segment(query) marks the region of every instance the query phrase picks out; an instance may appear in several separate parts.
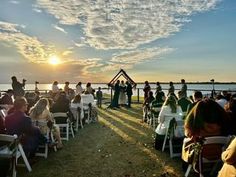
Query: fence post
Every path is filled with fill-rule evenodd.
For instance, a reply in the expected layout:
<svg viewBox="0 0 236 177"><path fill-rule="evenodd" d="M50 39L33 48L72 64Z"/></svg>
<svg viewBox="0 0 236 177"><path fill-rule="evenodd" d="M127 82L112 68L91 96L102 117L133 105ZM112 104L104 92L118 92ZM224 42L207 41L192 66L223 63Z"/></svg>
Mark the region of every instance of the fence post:
<svg viewBox="0 0 236 177"><path fill-rule="evenodd" d="M137 92L138 90L137 94L138 104L139 102L139 87L138 89Z"/></svg>

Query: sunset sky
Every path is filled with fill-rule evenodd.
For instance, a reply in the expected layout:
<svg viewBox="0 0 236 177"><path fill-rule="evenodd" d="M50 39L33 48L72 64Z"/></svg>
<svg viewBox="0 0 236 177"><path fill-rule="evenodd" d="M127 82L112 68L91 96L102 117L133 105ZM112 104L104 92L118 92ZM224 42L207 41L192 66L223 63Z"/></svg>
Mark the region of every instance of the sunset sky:
<svg viewBox="0 0 236 177"><path fill-rule="evenodd" d="M37 80L41 83L50 83L55 80L62 82L69 81L75 83L79 81L86 82L108 82L122 67L136 82L148 81L180 81L181 77L188 81L208 81L213 78L217 81L236 81L236 47L236 0L107 0L1 0L0 9L0 83L10 83L13 75L17 76L20 80L25 78L30 84Z"/></svg>

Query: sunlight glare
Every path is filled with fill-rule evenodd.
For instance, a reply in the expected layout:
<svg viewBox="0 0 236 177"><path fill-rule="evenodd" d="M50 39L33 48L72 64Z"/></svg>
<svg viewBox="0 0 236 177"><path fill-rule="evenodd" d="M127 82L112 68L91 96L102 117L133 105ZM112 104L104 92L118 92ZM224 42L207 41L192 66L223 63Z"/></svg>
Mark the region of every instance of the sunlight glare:
<svg viewBox="0 0 236 177"><path fill-rule="evenodd" d="M53 65L58 65L60 63L60 59L56 56L54 55L49 58L49 63Z"/></svg>

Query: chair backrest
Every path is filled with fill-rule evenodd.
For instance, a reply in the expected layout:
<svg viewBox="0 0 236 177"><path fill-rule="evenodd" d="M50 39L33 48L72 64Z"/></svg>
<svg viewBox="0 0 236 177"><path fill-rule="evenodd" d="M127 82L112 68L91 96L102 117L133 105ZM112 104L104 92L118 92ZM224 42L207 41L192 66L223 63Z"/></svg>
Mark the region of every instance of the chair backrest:
<svg viewBox="0 0 236 177"><path fill-rule="evenodd" d="M54 118L56 124L63 124L67 123L68 115L67 113L63 112L59 112L55 113L52 113L52 117Z"/></svg>
<svg viewBox="0 0 236 177"><path fill-rule="evenodd" d="M17 147L18 143L17 139L17 135L12 135L0 134L0 157L6 157L4 158L9 157L15 155L16 155Z"/></svg>
<svg viewBox="0 0 236 177"><path fill-rule="evenodd" d="M176 138L184 137L184 121L182 120L177 120L174 118L173 118L169 121L168 130L168 135L171 137L178 137Z"/></svg>
<svg viewBox="0 0 236 177"><path fill-rule="evenodd" d="M93 95L89 94L83 94L81 95L81 99L83 103L83 104L88 105L90 102L92 104L94 102L94 98Z"/></svg>
<svg viewBox="0 0 236 177"><path fill-rule="evenodd" d="M229 140L229 137L221 136L213 136L211 137L205 137L202 149L200 156L202 158L209 160L216 160L221 158L222 148L226 145Z"/></svg>

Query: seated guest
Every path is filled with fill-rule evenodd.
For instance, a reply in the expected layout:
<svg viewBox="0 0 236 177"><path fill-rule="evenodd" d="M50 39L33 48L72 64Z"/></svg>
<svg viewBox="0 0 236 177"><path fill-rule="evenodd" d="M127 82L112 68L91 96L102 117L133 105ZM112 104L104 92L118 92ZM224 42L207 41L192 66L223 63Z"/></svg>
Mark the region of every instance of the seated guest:
<svg viewBox="0 0 236 177"><path fill-rule="evenodd" d="M188 147L196 142L201 142L204 137L213 136L222 136L227 135L227 131L226 123L228 119L227 120L227 115L223 108L218 104L214 101L210 99L204 99L200 101L199 101L192 109L185 119L185 123L184 127L185 131L185 135L189 138L185 138L182 150L182 157L183 161L189 163L188 160ZM221 147L217 146L210 146L206 148L205 147L203 154L206 157L216 156L216 155L221 153Z"/></svg>
<svg viewBox="0 0 236 177"><path fill-rule="evenodd" d="M195 91L193 95L193 103L192 103L188 106L187 113L188 114L191 110L198 102L202 100L203 96L201 91Z"/></svg>
<svg viewBox="0 0 236 177"><path fill-rule="evenodd" d="M84 94L81 95L81 101L83 104L83 106L84 110L87 106L91 106L90 109L91 107L91 112L90 112L93 123L94 122L98 120L98 117L97 110L94 103L94 96L88 92L86 91L85 90Z"/></svg>
<svg viewBox="0 0 236 177"><path fill-rule="evenodd" d="M27 107L28 105L27 100L23 97L18 97L14 102L14 109L12 113L7 115L5 118L5 122L6 130L7 134L13 135L15 134L20 138L25 152L29 157L34 155L38 147L41 136L40 130L36 127L32 125L31 118L26 115L25 112L27 111Z"/></svg>
<svg viewBox="0 0 236 177"><path fill-rule="evenodd" d="M12 89L8 89L10 90L7 90L3 97L0 99L0 104L7 105L13 105L13 101L12 97L14 94L14 93Z"/></svg>
<svg viewBox="0 0 236 177"><path fill-rule="evenodd" d="M60 135L60 130L58 126L54 124L54 121L51 114L49 110L49 103L47 99L45 98L41 98L30 110L30 115L31 119L35 121L39 121L49 123L47 124L51 126L50 127L45 124L45 126L43 126L39 127L42 134L46 134L48 130L52 128L52 132L56 139L58 143L57 146L57 148L62 148L62 143Z"/></svg>
<svg viewBox="0 0 236 177"><path fill-rule="evenodd" d="M177 102L174 96L173 95L169 95L171 96L168 96L162 107L158 117L158 123L159 123L156 129L155 130L156 135L155 140L155 147L157 150L161 149L166 132L166 130L172 118L174 118L177 120L182 120L182 112L181 108L177 105ZM184 129L180 128L176 130L176 135L178 135L178 137L182 137L183 135L183 130Z"/></svg>
<svg viewBox="0 0 236 177"><path fill-rule="evenodd" d="M70 107L73 108L77 108L75 109L80 108L81 112L80 110L81 115L80 113L80 118L83 119L84 118L83 103L82 103L80 94L79 94L75 96L71 103Z"/></svg>
<svg viewBox="0 0 236 177"><path fill-rule="evenodd" d="M96 96L94 94L95 90L92 88L91 83L88 82L86 85L85 92L89 94L93 94L91 95Z"/></svg>
<svg viewBox="0 0 236 177"><path fill-rule="evenodd" d="M158 91L157 93L156 91L156 96L154 100L151 102L150 106L152 113L156 116L154 117L158 117L159 113L159 111L156 111L156 108L161 108L165 100L165 97L164 92L160 91Z"/></svg>
<svg viewBox="0 0 236 177"><path fill-rule="evenodd" d="M186 113L189 105L191 104L191 101L189 100L185 97L185 93L184 93L181 91L179 91L178 94L178 105L181 107L182 111Z"/></svg>
<svg viewBox="0 0 236 177"><path fill-rule="evenodd" d="M82 84L83 83L79 82L78 83L76 86L76 96L78 94L82 94L84 91L83 87L82 89Z"/></svg>
<svg viewBox="0 0 236 177"><path fill-rule="evenodd" d="M231 142L227 149L223 152L221 158L222 156L222 161L224 162L223 166L220 171L218 177L235 177L236 175L236 138L234 138Z"/></svg>
<svg viewBox="0 0 236 177"><path fill-rule="evenodd" d="M143 106L143 118L142 122L147 122L148 117L148 113L150 110L150 105L153 100L155 100L154 95L153 97L153 92L151 91L149 91L147 96L144 101Z"/></svg>
<svg viewBox="0 0 236 177"><path fill-rule="evenodd" d="M228 127L227 131L228 129L228 134L235 135L236 135L236 95L232 95L229 101L225 106L225 109L229 117L228 116L229 120L230 121L224 123L228 124L227 127Z"/></svg>
<svg viewBox="0 0 236 177"><path fill-rule="evenodd" d="M227 101L223 95L219 94L216 96L216 100L215 100L223 109L225 105L226 105Z"/></svg>
<svg viewBox="0 0 236 177"><path fill-rule="evenodd" d="M63 91L61 91L58 96L58 97L53 104L50 111L53 113L58 112L69 112L69 110L70 102L68 98L67 100L66 93Z"/></svg>
<svg viewBox="0 0 236 177"><path fill-rule="evenodd" d="M203 100L198 102L190 112L186 118L185 123L185 135L195 140L196 140L201 137L211 136L222 135L226 133L225 121L227 120L227 115L223 108L222 108L214 101L209 99L205 99Z"/></svg>

